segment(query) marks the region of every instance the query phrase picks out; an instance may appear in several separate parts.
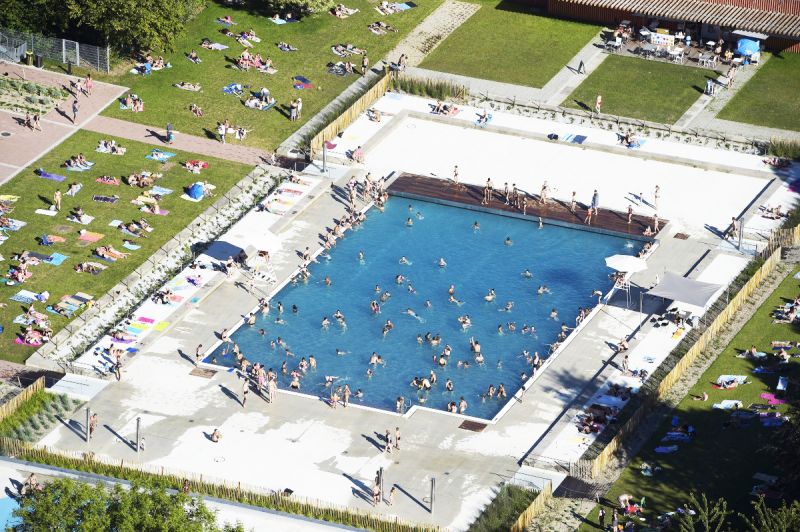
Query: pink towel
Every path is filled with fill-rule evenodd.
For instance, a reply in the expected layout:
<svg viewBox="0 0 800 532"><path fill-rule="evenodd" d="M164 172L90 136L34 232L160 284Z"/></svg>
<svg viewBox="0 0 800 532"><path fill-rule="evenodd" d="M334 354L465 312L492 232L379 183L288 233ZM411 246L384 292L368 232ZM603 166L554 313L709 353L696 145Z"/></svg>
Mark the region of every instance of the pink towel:
<svg viewBox="0 0 800 532"><path fill-rule="evenodd" d="M760 398L767 400L769 405L779 405L786 404L786 401L781 399L777 399L774 394L770 393L761 393Z"/></svg>
<svg viewBox="0 0 800 532"><path fill-rule="evenodd" d="M146 323L151 324L155 322L155 320L151 318L144 317L140 317L136 320L142 323Z"/></svg>

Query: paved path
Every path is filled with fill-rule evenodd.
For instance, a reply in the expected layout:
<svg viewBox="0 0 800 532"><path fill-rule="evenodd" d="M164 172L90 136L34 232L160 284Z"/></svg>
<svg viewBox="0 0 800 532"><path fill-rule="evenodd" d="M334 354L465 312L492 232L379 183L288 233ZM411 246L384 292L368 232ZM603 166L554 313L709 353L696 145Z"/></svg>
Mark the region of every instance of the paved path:
<svg viewBox="0 0 800 532"><path fill-rule="evenodd" d="M181 150L207 156L248 164L259 164L271 160L271 154L265 150L241 145L234 141L224 144L216 140L189 135L176 131L175 140L171 147ZM157 145L162 147L166 146L164 139L165 131L154 127L103 116L97 116L83 127L87 130L106 134L121 138Z"/></svg>
<svg viewBox="0 0 800 532"><path fill-rule="evenodd" d="M469 3L452 0L447 0L427 17L405 38L388 55L387 60L392 61L397 61L401 54L407 55L407 66L418 66L427 55L480 8L479 4Z"/></svg>

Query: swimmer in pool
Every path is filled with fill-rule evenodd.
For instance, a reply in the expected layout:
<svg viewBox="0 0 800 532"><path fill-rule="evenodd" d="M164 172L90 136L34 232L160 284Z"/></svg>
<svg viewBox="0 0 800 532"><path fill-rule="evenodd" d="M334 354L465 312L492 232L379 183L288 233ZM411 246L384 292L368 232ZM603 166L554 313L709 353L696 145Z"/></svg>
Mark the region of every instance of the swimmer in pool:
<svg viewBox="0 0 800 532"><path fill-rule="evenodd" d="M415 294L416 292L416 290L410 282L407 285L407 292L410 294Z"/></svg>
<svg viewBox="0 0 800 532"><path fill-rule="evenodd" d="M447 379L445 386L446 391L451 392L453 391L454 387L451 379Z"/></svg>
<svg viewBox="0 0 800 532"><path fill-rule="evenodd" d="M409 217L410 218L407 218L405 226L409 227L413 226L413 221L411 217Z"/></svg>
<svg viewBox="0 0 800 532"><path fill-rule="evenodd" d="M476 221L472 224L472 228L474 232L476 232L480 230L480 225L478 221Z"/></svg>
<svg viewBox="0 0 800 532"><path fill-rule="evenodd" d="M504 245L509 246L513 245L513 242L511 238L510 237L506 237L506 238L504 241Z"/></svg>
<svg viewBox="0 0 800 532"><path fill-rule="evenodd" d="M355 393L355 397L358 399L363 399L364 395L364 394L363 390L359 388Z"/></svg>
<svg viewBox="0 0 800 532"><path fill-rule="evenodd" d="M475 362L478 364L483 364L485 360L483 354L479 353L478 352L475 356Z"/></svg>
<svg viewBox="0 0 800 532"><path fill-rule="evenodd" d="M505 305L503 309L499 309L501 310L499 311L510 312L513 310L514 302L512 301L508 301Z"/></svg>
<svg viewBox="0 0 800 532"><path fill-rule="evenodd" d="M385 303L391 296L390 292L386 291L381 294L380 299L381 303Z"/></svg>
<svg viewBox="0 0 800 532"><path fill-rule="evenodd" d="M420 211L417 211L416 216L417 219L419 220L423 220L424 218L424 217Z"/></svg>
<svg viewBox="0 0 800 532"><path fill-rule="evenodd" d="M452 284L451 284L448 289L448 294L452 296L455 292L455 286Z"/></svg>
<svg viewBox="0 0 800 532"><path fill-rule="evenodd" d="M497 332L499 335L503 335L504 333L503 329L503 325L501 324L499 324L497 328Z"/></svg>
<svg viewBox="0 0 800 532"><path fill-rule="evenodd" d="M326 276L324 279L324 283L326 286L330 286L331 284L331 280L330 276Z"/></svg>
<svg viewBox="0 0 800 532"><path fill-rule="evenodd" d="M328 329L330 324L330 321L326 315L322 320L321 323L321 327L325 329Z"/></svg>
<svg viewBox="0 0 800 532"><path fill-rule="evenodd" d="M336 348L336 355L339 356L343 356L349 353L349 351L345 351L338 348Z"/></svg>
<svg viewBox="0 0 800 532"><path fill-rule="evenodd" d="M457 299L452 295L450 295L449 300L450 303L454 303L460 306L464 304L464 302Z"/></svg>
<svg viewBox="0 0 800 532"><path fill-rule="evenodd" d="M287 322L280 317L277 317L275 321L276 324L283 325Z"/></svg>
<svg viewBox="0 0 800 532"><path fill-rule="evenodd" d="M395 278L395 283L399 285L400 285L404 283L406 279L405 278L402 274L398 274Z"/></svg>
<svg viewBox="0 0 800 532"><path fill-rule="evenodd" d="M432 304L430 300L426 300L425 303L425 307L427 308L431 308L432 306Z"/></svg>
<svg viewBox="0 0 800 532"><path fill-rule="evenodd" d="M511 322L507 323L507 330L510 332L515 332L516 328L516 326L515 322Z"/></svg>
<svg viewBox="0 0 800 532"><path fill-rule="evenodd" d="M413 205L409 204L408 206L408 210L409 212L413 212L414 208L413 210Z"/></svg>
<svg viewBox="0 0 800 532"><path fill-rule="evenodd" d="M401 256L401 257L399 260L399 264L404 265L411 265L411 263L405 256Z"/></svg>
<svg viewBox="0 0 800 532"><path fill-rule="evenodd" d="M485 301L489 302L493 302L495 300L496 294L494 289L490 289L486 296L484 296Z"/></svg>
<svg viewBox="0 0 800 532"><path fill-rule="evenodd" d="M381 288L377 283L374 289L375 294L376 293L380 293L381 292Z"/></svg>
<svg viewBox="0 0 800 532"><path fill-rule="evenodd" d="M340 377L336 376L330 376L326 375L325 377L324 375L325 385L326 387L330 386Z"/></svg>
<svg viewBox="0 0 800 532"><path fill-rule="evenodd" d="M417 343L420 345L424 343L424 341L422 335L418 334L416 338Z"/></svg>
<svg viewBox="0 0 800 532"><path fill-rule="evenodd" d="M358 258L359 262L363 264L365 260L365 256L364 251L359 251L358 254Z"/></svg>
<svg viewBox="0 0 800 532"><path fill-rule="evenodd" d="M383 328L383 336L386 336L394 327L393 322L392 324L391 320L387 320Z"/></svg>
<svg viewBox="0 0 800 532"><path fill-rule="evenodd" d="M553 308L550 313L550 319L558 320L558 313L556 309L554 308Z"/></svg>
<svg viewBox="0 0 800 532"><path fill-rule="evenodd" d="M409 308L407 308L405 312L405 314L406 314L421 322L423 321L416 313L413 309Z"/></svg>
<svg viewBox="0 0 800 532"><path fill-rule="evenodd" d="M461 325L462 329L465 330L471 327L471 320L469 316L470 315L466 315L458 317L458 320Z"/></svg>
<svg viewBox="0 0 800 532"><path fill-rule="evenodd" d="M550 289L546 285L542 285L538 288L537 293L540 295L547 293L551 293Z"/></svg>
<svg viewBox="0 0 800 532"><path fill-rule="evenodd" d="M344 318L344 316L342 312L338 309L337 309L333 315L334 318L338 320L343 320Z"/></svg>
<svg viewBox="0 0 800 532"><path fill-rule="evenodd" d="M370 304L370 307L373 314L381 313L380 312L380 307L377 301L373 300L372 300Z"/></svg>
<svg viewBox="0 0 800 532"><path fill-rule="evenodd" d="M440 268L443 268L447 266L447 264L444 258L442 257L441 256L437 263Z"/></svg>
<svg viewBox="0 0 800 532"><path fill-rule="evenodd" d="M532 278L533 274L528 270L530 269L527 269L521 274L523 278Z"/></svg>

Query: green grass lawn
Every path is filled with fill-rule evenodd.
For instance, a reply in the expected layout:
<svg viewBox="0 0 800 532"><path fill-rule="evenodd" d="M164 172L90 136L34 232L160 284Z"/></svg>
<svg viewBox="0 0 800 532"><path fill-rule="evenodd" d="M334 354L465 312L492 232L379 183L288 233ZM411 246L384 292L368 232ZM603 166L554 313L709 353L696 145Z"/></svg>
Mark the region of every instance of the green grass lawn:
<svg viewBox="0 0 800 532"><path fill-rule="evenodd" d="M17 232L8 232L9 238L3 243L1 251L7 265L17 264L11 257L26 250L46 254L57 252L70 256L63 264L57 267L46 264L31 267L32 277L21 285L0 288L0 301L8 305L0 310L0 323L5 329L0 338L0 358L18 362L24 361L36 348L15 345L14 340L23 327L13 323L14 318L27 310L28 306L7 299L23 288L38 293L47 290L51 295L49 302L56 302L63 296L81 291L99 298L210 205L211 199L196 203L180 199L183 188L201 178L215 185L219 191L226 191L250 171L250 166L178 152L167 166L144 158L154 147L145 144L115 139L128 150L124 156L96 153L94 149L101 138L110 138L100 134L80 131L0 188L0 194L20 196L10 217L28 223ZM161 208L169 211L169 216L155 216L140 212L139 206L129 203L144 190L123 185L115 186L97 183L95 178L104 175L120 178L144 170L164 173L157 185L175 190L160 201ZM115 219L131 222L144 216L155 229L147 238L134 239L142 248L131 252L129 257L111 264L91 256L98 245L112 245L122 252L123 237L130 238L108 224ZM54 193L58 188L64 193L71 182L83 183L83 188L75 197L63 196L61 213L53 217L36 214L34 210L49 207ZM96 165L91 170L83 172L69 172L59 167L66 159L81 152ZM104 264L109 267L98 275L74 272L73 268L78 262L91 261ZM87 226L66 221L69 211L80 205L87 214L96 218ZM209 168L199 176L188 172L179 165L188 159L202 159L209 162ZM79 247L79 229L106 234L98 243ZM68 177L63 183L42 179L33 174L36 167ZM43 234L60 235L67 241L48 247L39 246L36 239ZM70 321L62 316L46 313L54 330L59 330ZM92 201L94 195L120 196L116 204ZM38 302L34 307L43 313L45 305Z"/></svg>
<svg viewBox="0 0 800 532"><path fill-rule="evenodd" d="M615 505L620 494L627 493L639 498L646 497L646 517L651 518L673 510L688 501L690 490L705 494L712 500L724 496L732 510L749 513L753 497L748 494L756 483L752 478L757 472L781 476L781 465L761 448L769 441L772 429L763 427L756 419L747 426L737 428L724 426L731 418L731 413L710 408L713 404L725 399L740 400L746 408L752 403L766 403L759 394L774 392L779 376L788 376L792 385L796 385L800 364L796 358L773 374L755 374L751 371L758 364L735 355L754 344L760 351L771 352L771 340L799 341L800 333L797 327L785 324L773 324L769 313L777 306L791 300L800 293L800 283L790 275L764 303L702 376L674 411L681 424L688 423L696 428L696 436L691 443L678 443L679 451L669 454L658 454L653 450L660 445L674 445L660 441L669 429L671 420L661 426L625 470L606 496L610 505ZM751 383L728 390L713 389L712 384L722 374L747 375ZM640 473L643 461L661 467L661 471L649 478ZM705 392L710 396L707 402L693 400L693 396L700 396ZM597 509L589 515L589 523L597 523ZM581 530L596 530L592 524L584 524ZM609 506L606 511L608 524L612 512ZM785 411L786 406L778 406L779 411Z"/></svg>
<svg viewBox="0 0 800 532"><path fill-rule="evenodd" d="M718 118L763 126L800 131L800 55L791 53L773 55L728 103L718 115Z"/></svg>
<svg viewBox="0 0 800 532"><path fill-rule="evenodd" d="M250 0L250 9L225 7L213 2L187 26L185 36L179 40L175 52L164 56L173 66L146 77L127 73L102 79L129 87L145 101L145 111L141 113L120 110L115 102L105 111L106 115L163 128L169 120L179 132L200 136L211 135L217 123L227 118L235 125L241 125L251 130L245 143L267 149L274 149L306 121L357 79L358 74L341 77L327 73L327 63L342 60L331 52L331 46L341 43L350 43L367 50L371 64L376 64L428 14L440 4L442 0L424 0L417 2L419 7L389 16L381 16L374 8L375 3L364 0L352 0L346 5L361 11L342 21L326 12L305 18L299 23L274 25L261 10L265 4L262 0ZM246 31L253 28L261 41L251 48L251 54L260 53L263 58L271 57L278 72L273 75L260 74L256 71L243 72L228 68L244 48L233 39L220 33L222 26L214 22L217 18L229 14L237 24L231 31ZM278 101L280 109L274 108L265 112L246 108L240 98L222 93L222 87L233 82L249 85L255 92L266 86ZM396 27L399 32L377 37L367 29L368 24L379 20ZM303 118L294 123L288 120L288 106L291 100L298 97L303 99ZM297 90L293 88L292 78L299 75L309 78L314 85L313 89ZM216 51L204 49L199 44L205 37L228 46L228 50ZM172 86L181 81L201 84L202 92L190 92ZM206 112L204 118L195 118L188 109L194 102ZM282 40L300 49L296 52L281 52L276 46ZM203 62L195 65L184 57L194 48ZM351 55L351 60L360 72L361 58Z"/></svg>
<svg viewBox="0 0 800 532"><path fill-rule="evenodd" d="M677 121L702 93L705 86L707 77L717 77L714 71L658 61L650 61L638 58L611 55L593 72L562 102L562 106L576 108L593 109L597 95L603 95L603 113L671 124Z"/></svg>
<svg viewBox="0 0 800 532"><path fill-rule="evenodd" d="M482 7L433 51L423 62L421 66L428 69L538 88L544 86L601 29L597 26L535 15L524 7L505 1L499 3L495 0L478 2Z"/></svg>

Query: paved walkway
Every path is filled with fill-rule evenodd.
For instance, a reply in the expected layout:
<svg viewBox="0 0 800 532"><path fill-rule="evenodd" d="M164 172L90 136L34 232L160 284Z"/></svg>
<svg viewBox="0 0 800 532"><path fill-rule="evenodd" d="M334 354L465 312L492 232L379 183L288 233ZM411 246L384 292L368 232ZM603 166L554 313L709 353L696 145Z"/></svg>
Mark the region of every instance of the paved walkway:
<svg viewBox="0 0 800 532"><path fill-rule="evenodd" d="M396 62L402 53L408 57L406 66L418 66L425 57L456 29L477 11L481 6L477 4L451 0L447 0L427 17L405 38L388 55L387 60Z"/></svg>
<svg viewBox="0 0 800 532"><path fill-rule="evenodd" d="M234 143L235 141L224 144L216 140L189 135L176 131L175 140L171 147L177 149L202 155L253 165L268 162L271 158L271 154L267 151ZM87 130L102 133L131 140L157 145L161 147L167 146L164 140L165 131L154 127L103 116L97 116L83 127Z"/></svg>

